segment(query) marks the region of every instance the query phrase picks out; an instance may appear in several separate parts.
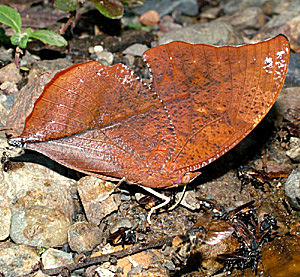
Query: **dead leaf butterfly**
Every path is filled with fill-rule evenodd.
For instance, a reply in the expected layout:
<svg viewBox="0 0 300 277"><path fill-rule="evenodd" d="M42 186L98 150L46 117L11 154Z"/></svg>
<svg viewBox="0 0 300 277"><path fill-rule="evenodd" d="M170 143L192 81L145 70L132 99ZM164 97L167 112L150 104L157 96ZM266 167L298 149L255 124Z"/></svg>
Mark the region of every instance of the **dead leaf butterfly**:
<svg viewBox="0 0 300 277"><path fill-rule="evenodd" d="M96 175L109 180L119 180L125 177L128 182L154 188L170 187L187 183L200 174L199 169L214 161L239 143L262 119L268 112L274 103L283 85L287 70L290 50L288 41L285 36L279 35L272 39L254 44L238 46L223 46L219 47L202 44L191 44L177 41L155 47L145 52L143 56L151 71L152 77L150 86L145 85L124 65L105 66L98 62L92 61L74 65L58 73L45 85L50 75L46 74L35 80L21 92L9 117L7 125L10 144L37 151L66 166L88 174Z"/></svg>

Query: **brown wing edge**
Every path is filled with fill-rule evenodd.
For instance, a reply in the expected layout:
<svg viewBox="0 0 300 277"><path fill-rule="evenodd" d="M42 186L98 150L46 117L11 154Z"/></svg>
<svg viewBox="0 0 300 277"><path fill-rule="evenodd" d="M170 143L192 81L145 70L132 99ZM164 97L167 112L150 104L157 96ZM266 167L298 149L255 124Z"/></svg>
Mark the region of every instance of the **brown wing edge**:
<svg viewBox="0 0 300 277"><path fill-rule="evenodd" d="M289 57L287 60L287 65L285 69L284 76L277 91L276 97L274 97L273 101L264 115L259 122L253 124L252 127L247 130L243 135L239 137L230 145L223 149L219 152L208 158L195 164L180 168L175 169L174 171L180 174L184 174L187 172L195 172L211 163L229 151L244 139L261 121L267 114L275 103L278 96L284 84L285 79L288 68L289 62ZM278 34L278 35L268 39L254 43L249 43L255 45L262 44L266 42L271 40L275 40L281 38L287 43L288 47L288 58L290 55L290 44L288 38L283 34ZM250 44L235 45L226 45L218 46L206 44L192 44L193 45L202 45L207 47L216 48L236 48L246 46ZM151 79L152 81L151 62L148 63L147 55L153 49L149 49L143 54L143 58L147 65L151 74ZM191 45L191 44L180 40L180 42L187 45ZM177 43L177 41L167 43L172 44ZM156 47L164 47L164 45L160 45Z"/></svg>

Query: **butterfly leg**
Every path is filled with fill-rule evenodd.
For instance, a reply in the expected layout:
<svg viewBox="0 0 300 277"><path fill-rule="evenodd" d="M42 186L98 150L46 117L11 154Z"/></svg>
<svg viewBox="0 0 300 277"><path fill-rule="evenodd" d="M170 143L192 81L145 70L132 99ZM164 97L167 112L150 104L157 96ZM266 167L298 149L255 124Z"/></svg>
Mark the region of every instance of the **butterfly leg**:
<svg viewBox="0 0 300 277"><path fill-rule="evenodd" d="M180 204L181 204L182 199L184 198L185 192L186 192L187 184L185 184L183 188L183 190L180 195L179 198L174 205L173 205L168 209L169 211L174 209L175 208Z"/></svg>
<svg viewBox="0 0 300 277"><path fill-rule="evenodd" d="M140 186L141 187L145 190L149 192L151 194L163 200L164 200L164 202L156 206L152 207L149 213L148 212L147 221L150 225L151 223L151 216L154 212L156 210L160 209L162 207L166 206L171 200L171 198L154 190L154 189L148 187Z"/></svg>

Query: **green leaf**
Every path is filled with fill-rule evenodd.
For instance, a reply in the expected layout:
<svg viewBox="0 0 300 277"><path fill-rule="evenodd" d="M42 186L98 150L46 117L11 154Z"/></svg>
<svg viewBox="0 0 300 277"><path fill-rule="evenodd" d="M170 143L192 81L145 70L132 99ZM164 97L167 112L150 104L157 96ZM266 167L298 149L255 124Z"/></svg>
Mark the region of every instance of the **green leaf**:
<svg viewBox="0 0 300 277"><path fill-rule="evenodd" d="M15 30L16 32L21 33L21 29L22 23L20 14L14 9L5 5L0 5L0 23L7 25Z"/></svg>
<svg viewBox="0 0 300 277"><path fill-rule="evenodd" d="M124 12L124 8L121 2L117 0L91 0L97 9L105 16L112 19L118 19L122 17Z"/></svg>
<svg viewBox="0 0 300 277"><path fill-rule="evenodd" d="M62 10L67 12L76 10L78 6L78 0L55 0L54 4L55 8Z"/></svg>
<svg viewBox="0 0 300 277"><path fill-rule="evenodd" d="M55 46L64 46L68 44L66 40L60 35L54 32L47 30L38 30L31 33L30 38L32 38L40 40L46 44L49 44Z"/></svg>
<svg viewBox="0 0 300 277"><path fill-rule="evenodd" d="M29 35L26 33L14 33L16 34L12 35L10 39L11 39L11 43L14 45L16 45L20 47L21 48L26 48L29 38Z"/></svg>

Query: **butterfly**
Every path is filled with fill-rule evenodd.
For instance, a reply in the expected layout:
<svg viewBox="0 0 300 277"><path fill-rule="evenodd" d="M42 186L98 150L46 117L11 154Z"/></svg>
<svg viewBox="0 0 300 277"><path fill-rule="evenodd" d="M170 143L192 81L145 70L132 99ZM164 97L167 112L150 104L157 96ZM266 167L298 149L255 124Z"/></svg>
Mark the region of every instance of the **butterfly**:
<svg viewBox="0 0 300 277"><path fill-rule="evenodd" d="M152 188L166 188L188 183L200 174L199 170L215 160L231 149L250 133L268 112L274 103L283 85L288 66L290 50L287 38L283 34L259 43L237 46L214 46L202 44L192 44L178 41L155 47L146 51L143 56L151 73L150 86L143 83L135 74L122 64L107 66L95 61L77 64L57 73L48 83L49 75L44 75L30 84L21 92L7 121L7 132L9 144L37 151L70 168L108 180L120 180L124 177L128 183L138 184Z"/></svg>

